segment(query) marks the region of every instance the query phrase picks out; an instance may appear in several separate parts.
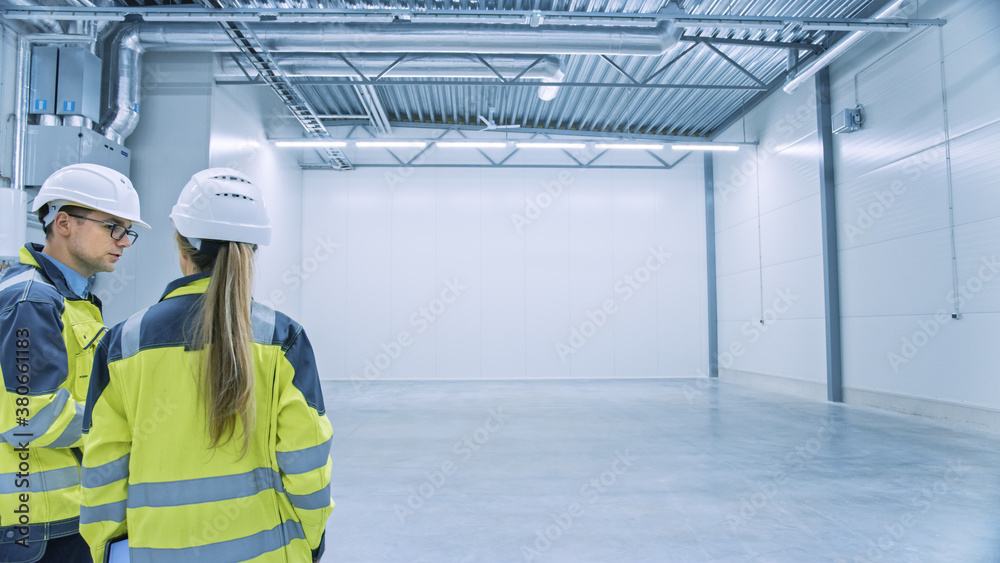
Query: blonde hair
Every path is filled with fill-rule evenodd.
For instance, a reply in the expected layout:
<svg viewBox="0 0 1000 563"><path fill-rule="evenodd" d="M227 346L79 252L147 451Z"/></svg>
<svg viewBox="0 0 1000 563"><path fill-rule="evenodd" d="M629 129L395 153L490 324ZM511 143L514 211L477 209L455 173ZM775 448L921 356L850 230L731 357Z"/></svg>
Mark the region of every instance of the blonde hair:
<svg viewBox="0 0 1000 563"><path fill-rule="evenodd" d="M176 239L180 248L201 271L213 270L208 287L201 301L199 321L193 328L194 349L202 351L201 374L201 388L211 448L230 442L235 435L237 417L241 421L243 429L243 443L240 456L247 454L250 434L255 424L256 412L254 389L255 378L252 353L251 300L255 246L246 243L221 241L216 257L200 252L188 240L177 232Z"/></svg>

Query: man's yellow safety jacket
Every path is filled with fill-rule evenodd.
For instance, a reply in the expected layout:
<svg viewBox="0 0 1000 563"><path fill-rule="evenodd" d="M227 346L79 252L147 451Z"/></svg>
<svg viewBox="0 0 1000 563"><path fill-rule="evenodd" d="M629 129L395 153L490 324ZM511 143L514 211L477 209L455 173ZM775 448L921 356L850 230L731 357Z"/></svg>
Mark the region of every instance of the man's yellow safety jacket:
<svg viewBox="0 0 1000 563"><path fill-rule="evenodd" d="M20 264L9 269L0 281L0 365L4 386L0 400L0 551L3 557L41 555L39 542L78 533L80 509L80 466L84 407L95 349L105 330L97 297L80 298L69 288L61 271L42 253L42 245L29 244L20 250Z"/></svg>
<svg viewBox="0 0 1000 563"><path fill-rule="evenodd" d="M209 272L180 278L169 285L160 301L111 329L97 350L83 429L87 443L82 469L83 497L80 527L96 561L102 561L107 542L127 535L132 562L178 561L186 563L207 561L306 562L321 554L325 525L333 507L329 489L332 464L329 457L332 428L326 414L312 347L301 326L286 316L256 302L252 304L253 361L255 369L256 424L251 433L248 453L241 457L243 426L238 420L232 441L211 449L200 387L201 354L191 345L192 326L199 321L200 302L210 280Z"/></svg>

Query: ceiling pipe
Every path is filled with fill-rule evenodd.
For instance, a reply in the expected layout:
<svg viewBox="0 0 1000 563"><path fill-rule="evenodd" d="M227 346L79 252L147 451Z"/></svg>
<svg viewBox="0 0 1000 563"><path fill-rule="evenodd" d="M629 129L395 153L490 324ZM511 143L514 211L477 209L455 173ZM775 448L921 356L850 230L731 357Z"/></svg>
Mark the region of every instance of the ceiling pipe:
<svg viewBox="0 0 1000 563"><path fill-rule="evenodd" d="M318 53L460 53L542 55L565 54L590 54L658 56L668 52L676 45L683 30L667 20L654 28L591 26L555 26L540 28L525 26L504 26L502 34L494 26L393 23L378 25L342 23L306 24L261 24L253 27L263 47L272 53L306 52ZM142 23L128 25L119 31L112 43L112 58L111 109L102 120L101 127L106 137L120 144L131 134L138 122L142 55L144 51L194 51L239 52L238 48L217 23ZM539 88L539 97L552 100L558 86L546 85ZM558 72L542 81L553 82L563 79L561 66ZM550 69L552 63L546 58L538 66ZM511 78L528 66L524 64ZM466 60L462 64L470 70Z"/></svg>
<svg viewBox="0 0 1000 563"><path fill-rule="evenodd" d="M588 54L658 56L667 52L677 41L683 30L667 20L653 28L594 26L562 26L540 27L505 25L500 33L495 25L420 24L400 22L380 24L334 23L303 24L269 23L253 25L253 29L264 47L271 53L294 52L361 53L469 53L492 54ZM141 42L149 50L210 50L218 52L238 52L237 48L217 23L143 23L140 28Z"/></svg>
<svg viewBox="0 0 1000 563"><path fill-rule="evenodd" d="M788 94L793 93L801 84L810 79L823 68L827 66L851 47L866 36L867 31L857 31L849 33L829 49L800 71L784 85L783 90ZM872 19L884 19L889 17L899 9L906 0L894 0L873 15Z"/></svg>
<svg viewBox="0 0 1000 563"><path fill-rule="evenodd" d="M61 25L57 22L53 20L41 19L34 19L30 22L44 32L49 33L61 34L65 32ZM6 0L7 3L13 6L20 6L36 8L40 5L31 0Z"/></svg>

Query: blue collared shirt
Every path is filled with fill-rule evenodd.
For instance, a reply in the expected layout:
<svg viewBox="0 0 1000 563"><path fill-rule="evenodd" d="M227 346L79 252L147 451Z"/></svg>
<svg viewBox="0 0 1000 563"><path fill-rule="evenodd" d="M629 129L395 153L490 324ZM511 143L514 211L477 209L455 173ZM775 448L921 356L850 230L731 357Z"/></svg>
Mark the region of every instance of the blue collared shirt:
<svg viewBox="0 0 1000 563"><path fill-rule="evenodd" d="M50 256L39 253L42 258L47 260L58 268L63 275L67 285L72 292L82 299L86 299L90 291L90 280L81 275L56 259Z"/></svg>

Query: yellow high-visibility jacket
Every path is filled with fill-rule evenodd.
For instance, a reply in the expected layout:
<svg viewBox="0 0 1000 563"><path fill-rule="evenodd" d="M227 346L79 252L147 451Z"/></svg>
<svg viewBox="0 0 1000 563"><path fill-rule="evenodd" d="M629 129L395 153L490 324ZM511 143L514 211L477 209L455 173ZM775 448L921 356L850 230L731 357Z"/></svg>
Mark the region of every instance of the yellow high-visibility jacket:
<svg viewBox="0 0 1000 563"><path fill-rule="evenodd" d="M20 250L20 264L9 269L0 281L0 365L4 386L0 400L0 542L0 553L29 554L24 544L77 533L80 504L81 429L94 352L105 329L97 297L82 299L70 290L61 271L41 253L42 245L29 244Z"/></svg>
<svg viewBox="0 0 1000 563"><path fill-rule="evenodd" d="M333 508L329 490L332 463L329 456L332 428L327 418L312 347L301 326L283 314L258 303L252 302L253 359L255 370L256 425L251 432L248 453L241 458L243 427L237 419L235 436L227 444L211 449L200 388L201 352L191 351L190 336L211 272L183 277L169 284L160 301L111 329L96 353L83 429L87 442L82 471L83 496L80 529L96 561L103 561L107 541L128 535L131 562L308 562L321 553L326 522Z"/></svg>

